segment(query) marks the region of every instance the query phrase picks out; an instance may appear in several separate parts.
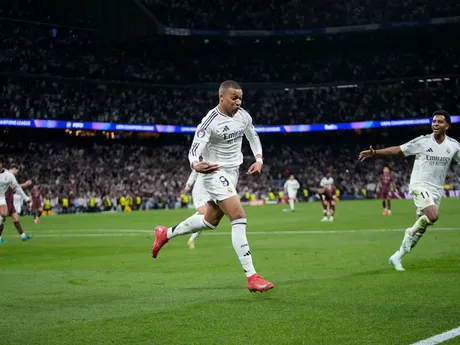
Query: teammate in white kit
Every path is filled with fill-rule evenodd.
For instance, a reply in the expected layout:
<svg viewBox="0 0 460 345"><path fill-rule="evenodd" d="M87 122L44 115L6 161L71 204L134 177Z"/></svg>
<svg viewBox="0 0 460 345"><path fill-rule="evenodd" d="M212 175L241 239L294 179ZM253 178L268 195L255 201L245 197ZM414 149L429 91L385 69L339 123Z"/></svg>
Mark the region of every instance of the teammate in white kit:
<svg viewBox="0 0 460 345"><path fill-rule="evenodd" d="M31 199L27 196L24 192L18 183L14 175L9 171L4 168L4 160L0 156L0 227L8 215L8 209L5 194L10 186L14 189L14 191L20 194L23 199L27 202ZM1 232L0 234L0 243L3 243L4 241L1 237Z"/></svg>
<svg viewBox="0 0 460 345"><path fill-rule="evenodd" d="M198 215L204 215L206 210L207 203L211 198L204 188L203 179L203 175L199 173L194 170L193 169L187 181L185 189L184 188L185 193L192 191L193 202ZM194 242L198 237L202 231L198 231L193 233L188 241L188 245L190 249L195 249Z"/></svg>
<svg viewBox="0 0 460 345"><path fill-rule="evenodd" d="M389 262L399 271L404 271L401 261L402 257L412 250L424 234L428 226L433 225L437 220L446 174L453 159L460 163L460 145L458 141L445 135L451 123L450 114L443 110L434 111L432 123L433 134L422 136L400 146L395 146L375 151L371 146L369 150L363 151L359 154L360 161L376 156L382 156L402 154L405 156L416 155L411 176L409 188L417 209L416 214L418 219L413 226L407 229L401 246L390 258Z"/></svg>
<svg viewBox="0 0 460 345"><path fill-rule="evenodd" d="M289 198L289 203L291 211L291 213L295 211L294 207L294 203L297 196L298 189L300 188L300 184L299 183L295 178L295 176L291 174L288 180L285 182L284 187L285 193L287 193Z"/></svg>
<svg viewBox="0 0 460 345"><path fill-rule="evenodd" d="M160 250L171 238L203 230L215 229L224 215L228 216L232 226L232 241L234 249L246 274L248 281L248 289L252 292L258 291L262 292L273 288L274 284L265 280L257 274L252 262L252 257L246 236L246 229L247 219L236 189L239 172L239 167L243 161L243 156L241 151L243 136L247 137L256 160L247 171L247 175L258 175L261 171L263 163L261 143L253 125L251 116L241 107L242 97L241 87L234 81L225 81L219 87L219 105L208 112L198 127L189 154L189 159L192 169L202 174L204 187L211 198L207 205L205 215L194 215L177 225L170 228L159 226L155 227L155 240L152 247L152 257L156 258Z"/></svg>

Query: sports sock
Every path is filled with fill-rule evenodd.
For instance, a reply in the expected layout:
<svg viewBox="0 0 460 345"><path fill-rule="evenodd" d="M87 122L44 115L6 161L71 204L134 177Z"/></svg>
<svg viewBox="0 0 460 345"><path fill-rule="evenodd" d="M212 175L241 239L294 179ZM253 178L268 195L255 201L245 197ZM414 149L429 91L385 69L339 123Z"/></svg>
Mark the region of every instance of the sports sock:
<svg viewBox="0 0 460 345"><path fill-rule="evenodd" d="M293 199L289 199L289 202L291 210L294 210L294 200Z"/></svg>
<svg viewBox="0 0 460 345"><path fill-rule="evenodd" d="M21 225L20 222L14 222L14 226L15 226L19 234L21 235L23 234L23 230Z"/></svg>
<svg viewBox="0 0 460 345"><path fill-rule="evenodd" d="M190 238L190 241L194 241L198 238L201 233L201 231L196 231L198 232L193 233Z"/></svg>
<svg viewBox="0 0 460 345"><path fill-rule="evenodd" d="M428 226L434 225L433 224L428 218L426 215L422 215L424 216L419 217L413 226L410 228L409 233L410 236L413 236L411 249L415 247L415 246L424 234ZM399 249L394 254L396 258L400 259L405 255L407 254L407 250L404 247L404 241L403 239L403 243Z"/></svg>
<svg viewBox="0 0 460 345"><path fill-rule="evenodd" d="M232 243L235 251L239 259L247 277L249 277L256 273L252 261L252 257L248 243L246 235L247 218L241 218L231 222L232 228Z"/></svg>
<svg viewBox="0 0 460 345"><path fill-rule="evenodd" d="M327 202L323 201L322 203L323 209L323 213L324 217L326 217L328 212L327 207Z"/></svg>
<svg viewBox="0 0 460 345"><path fill-rule="evenodd" d="M422 237L426 230L428 226L435 224L430 221L426 215L422 215L424 216L419 217L409 232L410 232L411 236L415 236Z"/></svg>
<svg viewBox="0 0 460 345"><path fill-rule="evenodd" d="M387 200L388 205L388 209L390 212L391 208L391 200L389 200L391 199Z"/></svg>
<svg viewBox="0 0 460 345"><path fill-rule="evenodd" d="M330 208L330 216L333 217L335 213L335 204L331 203Z"/></svg>
<svg viewBox="0 0 460 345"><path fill-rule="evenodd" d="M204 215L199 215L195 214L193 215L177 225L172 227L168 229L167 235L168 239L178 236L196 232L202 230L211 230L217 228L209 223L204 219Z"/></svg>
<svg viewBox="0 0 460 345"><path fill-rule="evenodd" d="M386 201L384 200L383 199L382 204L383 208L386 209Z"/></svg>

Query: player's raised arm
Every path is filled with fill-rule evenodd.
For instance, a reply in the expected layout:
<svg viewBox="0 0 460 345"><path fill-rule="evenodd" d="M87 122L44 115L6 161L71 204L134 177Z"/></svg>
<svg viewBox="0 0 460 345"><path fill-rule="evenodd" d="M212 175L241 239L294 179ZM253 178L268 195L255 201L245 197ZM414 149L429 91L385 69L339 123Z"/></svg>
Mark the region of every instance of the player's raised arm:
<svg viewBox="0 0 460 345"><path fill-rule="evenodd" d="M252 164L247 173L250 175L260 174L263 164L262 145L259 137L252 122L252 119L248 113L249 120L250 120L244 132L245 135L250 144L251 149L256 160L255 164Z"/></svg>
<svg viewBox="0 0 460 345"><path fill-rule="evenodd" d="M194 184L197 178L198 174L195 170L192 170L192 171L186 183L185 192L188 193L190 191Z"/></svg>
<svg viewBox="0 0 460 345"><path fill-rule="evenodd" d="M12 187L15 191L16 192L20 194L23 199L27 202L31 199L26 195L21 187L18 183L14 175L12 173L11 175L11 183L10 183Z"/></svg>
<svg viewBox="0 0 460 345"><path fill-rule="evenodd" d="M213 117L216 115L211 114L211 115L204 117L201 123L197 128L191 148L189 152L189 159L191 168L196 171L201 173L208 174L217 171L220 167L216 164L210 164L207 162L200 162L200 158L206 146L209 141L211 134L211 129Z"/></svg>
<svg viewBox="0 0 460 345"><path fill-rule="evenodd" d="M21 184L20 185L21 188L24 188L29 186L32 185L32 181L31 180L27 180L27 181Z"/></svg>
<svg viewBox="0 0 460 345"><path fill-rule="evenodd" d="M369 149L370 150L367 150L360 152L359 157L359 161L363 161L368 158L371 158L375 156L388 156L401 154L402 150L401 151L401 146L394 146L382 149L379 149L375 150L371 145Z"/></svg>

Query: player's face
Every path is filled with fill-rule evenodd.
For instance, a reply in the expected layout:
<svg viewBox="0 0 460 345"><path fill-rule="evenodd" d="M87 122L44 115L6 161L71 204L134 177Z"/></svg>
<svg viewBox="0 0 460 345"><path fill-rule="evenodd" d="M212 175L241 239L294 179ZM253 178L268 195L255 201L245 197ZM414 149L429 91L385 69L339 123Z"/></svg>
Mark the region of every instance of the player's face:
<svg viewBox="0 0 460 345"><path fill-rule="evenodd" d="M386 167L383 169L383 173L385 174L389 174L389 172L390 172L388 167Z"/></svg>
<svg viewBox="0 0 460 345"><path fill-rule="evenodd" d="M19 171L17 168L13 168L9 171L14 175L17 176L17 175Z"/></svg>
<svg viewBox="0 0 460 345"><path fill-rule="evenodd" d="M442 115L435 115L433 118L432 122L432 126L433 132L435 135L444 135L449 127L448 123L446 121L445 117Z"/></svg>
<svg viewBox="0 0 460 345"><path fill-rule="evenodd" d="M290 180L294 180L294 175L290 175Z"/></svg>
<svg viewBox="0 0 460 345"><path fill-rule="evenodd" d="M225 91L220 94L220 102L222 105L224 109L228 114L235 115L236 113L239 109L241 105L242 101L242 94L243 94L241 89L237 89L229 88L229 89Z"/></svg>

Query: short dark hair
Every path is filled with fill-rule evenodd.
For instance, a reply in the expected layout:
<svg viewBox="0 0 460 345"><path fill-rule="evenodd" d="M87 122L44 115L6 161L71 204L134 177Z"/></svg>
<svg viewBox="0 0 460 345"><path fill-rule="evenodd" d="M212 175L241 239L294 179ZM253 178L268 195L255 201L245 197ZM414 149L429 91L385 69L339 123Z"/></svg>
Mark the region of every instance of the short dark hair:
<svg viewBox="0 0 460 345"><path fill-rule="evenodd" d="M5 161L4 162L4 158L0 156L0 163L3 165Z"/></svg>
<svg viewBox="0 0 460 345"><path fill-rule="evenodd" d="M18 169L19 171L19 166L16 164L14 163L10 165L10 169Z"/></svg>
<svg viewBox="0 0 460 345"><path fill-rule="evenodd" d="M241 87L236 81L232 80L227 80L223 82L222 82L219 88L219 94L231 88L235 89L239 89L239 90L243 89Z"/></svg>
<svg viewBox="0 0 460 345"><path fill-rule="evenodd" d="M447 111L443 110L437 110L433 113L432 117L434 117L436 115L440 115L444 116L445 119L448 124L451 125L451 120L450 115Z"/></svg>

